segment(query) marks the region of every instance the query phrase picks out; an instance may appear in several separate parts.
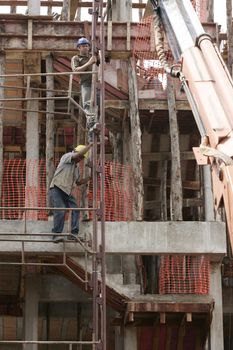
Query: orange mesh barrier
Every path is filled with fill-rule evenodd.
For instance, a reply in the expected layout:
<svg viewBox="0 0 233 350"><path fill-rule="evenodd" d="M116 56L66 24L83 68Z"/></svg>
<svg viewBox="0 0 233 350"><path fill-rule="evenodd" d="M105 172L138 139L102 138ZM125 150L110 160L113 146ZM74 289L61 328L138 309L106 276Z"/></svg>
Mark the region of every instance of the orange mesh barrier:
<svg viewBox="0 0 233 350"><path fill-rule="evenodd" d="M161 261L159 275L159 294L208 294L210 285L210 263L208 258L203 256L162 256Z"/></svg>
<svg viewBox="0 0 233 350"><path fill-rule="evenodd" d="M138 86L139 90L145 89L149 89L164 90L166 83L166 75L162 66L158 59L157 54L155 50L154 37L154 31L153 16L148 16L139 23L137 27L137 31L134 45L133 54L135 58L136 62L136 66ZM164 47L166 53L166 57L169 62L173 62L173 58L171 52L168 48L167 44L165 42Z"/></svg>
<svg viewBox="0 0 233 350"><path fill-rule="evenodd" d="M45 160L35 161L28 161L21 159L14 159L12 160L4 160L4 169L2 183L2 194L1 207L46 207L46 171ZM105 211L106 221L129 221L133 220L133 203L132 170L130 166L108 162L105 163ZM0 219L21 219L24 215L23 211L2 209L0 212ZM34 211L27 212L27 219L32 219L47 220L48 214L45 210L39 210L38 212ZM93 207L92 203L93 199L93 189L92 182L90 182L88 197L89 207ZM78 186L74 194L80 207L81 191ZM98 205L100 201L100 178L98 178L97 199Z"/></svg>
<svg viewBox="0 0 233 350"><path fill-rule="evenodd" d="M139 90L148 89L154 89L157 91L163 91L166 87L166 75L162 66L158 59L157 54L155 50L154 35L154 28L153 17L152 15L142 19L138 25L136 31L133 53L136 62L136 66L138 86ZM207 15L207 0L193 0L192 3L201 21L205 22ZM166 58L169 65L171 65L174 63L174 59L165 38L164 43L164 50L166 54Z"/></svg>
<svg viewBox="0 0 233 350"><path fill-rule="evenodd" d="M122 166L122 164L109 162L105 164L105 221L128 221L133 220L133 198L132 175L132 170L130 166L126 165ZM93 185L91 180L89 190L89 205L90 207L93 200ZM100 178L98 178L97 203L99 203L100 199Z"/></svg>

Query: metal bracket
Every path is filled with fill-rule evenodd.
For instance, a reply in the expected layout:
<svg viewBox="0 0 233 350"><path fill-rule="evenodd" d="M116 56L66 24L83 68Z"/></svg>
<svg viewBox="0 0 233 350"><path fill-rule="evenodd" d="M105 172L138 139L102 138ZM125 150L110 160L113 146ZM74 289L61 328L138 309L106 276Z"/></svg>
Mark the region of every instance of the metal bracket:
<svg viewBox="0 0 233 350"><path fill-rule="evenodd" d="M196 159L197 164L200 165L207 165L209 164L208 157L202 154L204 153L201 153L200 148L200 147L194 147L192 148Z"/></svg>

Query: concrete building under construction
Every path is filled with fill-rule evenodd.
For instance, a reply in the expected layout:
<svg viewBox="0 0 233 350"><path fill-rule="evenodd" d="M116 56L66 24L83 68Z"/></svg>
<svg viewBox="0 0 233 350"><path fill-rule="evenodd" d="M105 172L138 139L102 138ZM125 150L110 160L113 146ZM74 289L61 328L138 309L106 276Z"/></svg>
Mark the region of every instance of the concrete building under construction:
<svg viewBox="0 0 233 350"><path fill-rule="evenodd" d="M233 83L229 71L231 32L223 33L213 19L213 0L207 0L92 0L0 0L0 184L1 188L0 219L0 350L108 350L233 350L233 262L232 258L233 238ZM91 55L98 54L100 63L87 72L92 76L91 112L96 121L90 158L91 171L83 161L79 166L81 177L90 176L89 184L74 188L80 214L80 236L76 241L70 241L72 208L67 208L65 228L62 242L55 244L53 240L53 210L48 193L55 169L62 155L73 150L79 144L87 144L86 112L81 102L80 72L71 71L71 59L77 52L76 42L84 36L91 44Z"/></svg>

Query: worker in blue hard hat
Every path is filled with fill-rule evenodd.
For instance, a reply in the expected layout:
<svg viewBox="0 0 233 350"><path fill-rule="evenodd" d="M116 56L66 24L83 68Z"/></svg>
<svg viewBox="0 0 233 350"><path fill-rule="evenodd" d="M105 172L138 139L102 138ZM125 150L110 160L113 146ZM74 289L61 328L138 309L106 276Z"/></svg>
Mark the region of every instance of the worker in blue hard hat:
<svg viewBox="0 0 233 350"><path fill-rule="evenodd" d="M71 62L71 67L74 72L78 72L91 71L93 64L97 63L97 56L95 55L92 56L90 53L90 43L88 39L82 36L77 42L78 54L72 57ZM92 78L92 74L80 74L81 95L82 103L83 108L86 114L87 122L87 127L89 132L88 135L88 142L92 142L92 138L90 134L90 130L95 123L95 116L91 113L90 108L91 92Z"/></svg>

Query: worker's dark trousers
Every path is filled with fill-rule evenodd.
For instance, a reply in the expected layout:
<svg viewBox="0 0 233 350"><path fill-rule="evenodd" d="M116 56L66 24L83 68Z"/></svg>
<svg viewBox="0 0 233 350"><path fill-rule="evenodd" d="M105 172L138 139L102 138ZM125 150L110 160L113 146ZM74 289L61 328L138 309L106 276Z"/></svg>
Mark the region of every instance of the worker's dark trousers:
<svg viewBox="0 0 233 350"><path fill-rule="evenodd" d="M75 199L72 195L67 194L59 188L55 186L55 187L50 189L50 193L52 201L52 204L54 208L77 208L77 205ZM60 210L55 210L53 211L54 217L54 226L52 230L53 233L62 233L64 226L65 217L66 211ZM71 233L74 234L78 234L79 230L79 211L75 210L77 211L72 211L71 224Z"/></svg>

